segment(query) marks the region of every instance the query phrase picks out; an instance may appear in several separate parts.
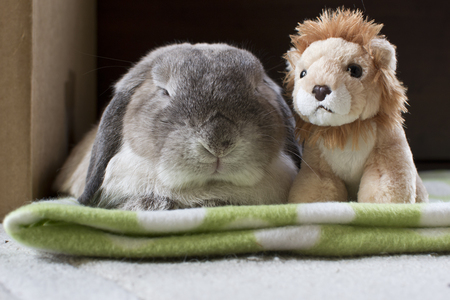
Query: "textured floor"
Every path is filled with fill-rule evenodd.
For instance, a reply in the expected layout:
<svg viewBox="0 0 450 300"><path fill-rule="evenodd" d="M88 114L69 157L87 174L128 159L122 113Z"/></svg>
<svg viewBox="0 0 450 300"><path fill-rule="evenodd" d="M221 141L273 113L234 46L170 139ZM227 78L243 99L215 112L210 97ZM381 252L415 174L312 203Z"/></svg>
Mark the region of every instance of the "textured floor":
<svg viewBox="0 0 450 300"><path fill-rule="evenodd" d="M22 247L9 238L0 226L0 299L111 299L301 299L433 299L450 299L450 255L427 254L421 255L380 256L346 259L333 259L307 258L282 254L251 255L231 257L167 260L153 260L139 261L68 257L44 254Z"/></svg>

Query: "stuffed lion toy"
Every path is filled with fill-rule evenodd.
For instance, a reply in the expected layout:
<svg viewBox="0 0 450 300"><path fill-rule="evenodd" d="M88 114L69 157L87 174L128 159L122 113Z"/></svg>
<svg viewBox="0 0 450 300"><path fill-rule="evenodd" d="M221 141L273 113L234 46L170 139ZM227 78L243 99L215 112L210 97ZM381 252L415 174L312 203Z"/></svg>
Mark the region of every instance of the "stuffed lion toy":
<svg viewBox="0 0 450 300"><path fill-rule="evenodd" d="M326 11L315 21L305 21L297 27L298 34L291 36L293 47L285 56L290 69L286 77L287 88L292 96L296 122L296 135L304 146L302 167L294 182L289 197L290 203L337 201L356 201L364 203L405 203L428 202L428 196L423 184L418 175L404 131L402 113L406 111L406 90L396 76L396 55L395 48L380 32L383 25L364 19L360 11L340 10Z"/></svg>

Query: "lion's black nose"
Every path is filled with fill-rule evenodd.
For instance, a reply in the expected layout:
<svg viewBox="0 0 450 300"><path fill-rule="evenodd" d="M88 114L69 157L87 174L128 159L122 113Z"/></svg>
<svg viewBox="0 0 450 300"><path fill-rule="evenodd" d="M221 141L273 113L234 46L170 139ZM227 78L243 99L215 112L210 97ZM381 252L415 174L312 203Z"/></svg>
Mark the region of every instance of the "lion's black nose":
<svg viewBox="0 0 450 300"><path fill-rule="evenodd" d="M315 98L319 101L323 101L327 95L331 93L332 92L330 88L328 86L324 86L316 85L313 89L312 93L315 94Z"/></svg>

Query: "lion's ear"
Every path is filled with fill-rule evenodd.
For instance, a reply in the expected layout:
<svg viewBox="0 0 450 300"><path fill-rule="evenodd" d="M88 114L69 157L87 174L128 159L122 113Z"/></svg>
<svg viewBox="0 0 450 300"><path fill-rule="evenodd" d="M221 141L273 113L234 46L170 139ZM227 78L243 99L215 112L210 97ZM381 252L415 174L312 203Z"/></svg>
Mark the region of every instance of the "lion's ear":
<svg viewBox="0 0 450 300"><path fill-rule="evenodd" d="M295 67L296 62L301 59L301 54L295 48L291 48L286 54L285 56L287 64L287 70L290 71L294 69Z"/></svg>
<svg viewBox="0 0 450 300"><path fill-rule="evenodd" d="M394 71L396 71L397 62L395 46L390 43L384 38L375 38L370 43L370 51L374 59L379 66L384 67L388 67Z"/></svg>

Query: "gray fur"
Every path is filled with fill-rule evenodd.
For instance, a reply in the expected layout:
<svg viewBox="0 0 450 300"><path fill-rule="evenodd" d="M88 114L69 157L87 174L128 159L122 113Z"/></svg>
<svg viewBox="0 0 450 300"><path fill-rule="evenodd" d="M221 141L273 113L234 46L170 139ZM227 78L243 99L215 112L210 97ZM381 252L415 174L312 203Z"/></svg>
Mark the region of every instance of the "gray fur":
<svg viewBox="0 0 450 300"><path fill-rule="evenodd" d="M293 122L290 111L281 94L281 90L265 73L260 61L249 52L222 44L178 44L160 48L151 52L130 70L115 86L115 96L103 114L93 148L84 191L79 200L82 204L94 206L135 210L150 209L169 209L201 206L286 203L290 185L299 165L299 150L293 134Z"/></svg>

